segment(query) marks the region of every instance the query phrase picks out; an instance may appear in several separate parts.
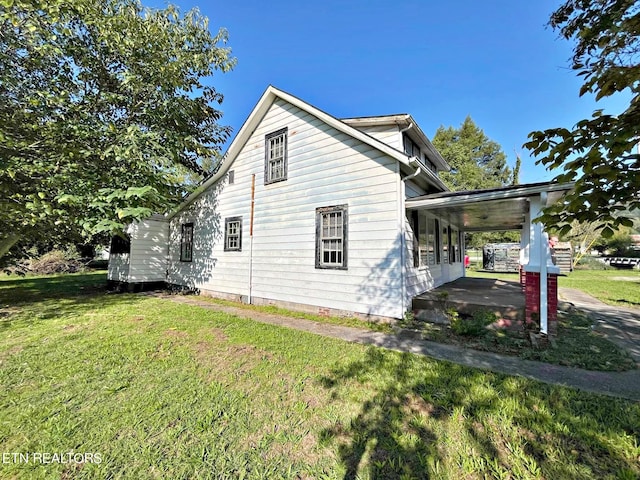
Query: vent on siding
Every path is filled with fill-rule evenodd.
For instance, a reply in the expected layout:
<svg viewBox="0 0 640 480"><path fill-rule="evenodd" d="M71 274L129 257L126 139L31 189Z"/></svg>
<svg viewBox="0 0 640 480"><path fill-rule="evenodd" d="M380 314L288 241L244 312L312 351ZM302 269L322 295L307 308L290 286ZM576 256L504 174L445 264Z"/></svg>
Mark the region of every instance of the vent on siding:
<svg viewBox="0 0 640 480"><path fill-rule="evenodd" d="M235 177L235 173L234 170L230 170L228 173L228 184L234 184Z"/></svg>

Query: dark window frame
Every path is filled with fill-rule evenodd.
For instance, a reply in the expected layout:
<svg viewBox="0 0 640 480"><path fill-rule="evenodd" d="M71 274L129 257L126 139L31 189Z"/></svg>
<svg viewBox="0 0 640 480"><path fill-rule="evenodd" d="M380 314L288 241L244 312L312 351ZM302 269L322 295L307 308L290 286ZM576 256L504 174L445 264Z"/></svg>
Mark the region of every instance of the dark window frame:
<svg viewBox="0 0 640 480"><path fill-rule="evenodd" d="M193 238L194 226L193 222L188 222L181 225L180 262L193 262Z"/></svg>
<svg viewBox="0 0 640 480"><path fill-rule="evenodd" d="M125 234L124 236L116 235L112 237L109 250L110 254L129 254L131 247L130 237Z"/></svg>
<svg viewBox="0 0 640 480"><path fill-rule="evenodd" d="M436 265L440 265L442 262L441 247L442 249L441 240L441 227L439 219L436 218L434 223L435 237L435 251Z"/></svg>
<svg viewBox="0 0 640 480"><path fill-rule="evenodd" d="M316 208L316 244L315 269L340 270L348 270L348 204L323 207ZM340 212L342 216L342 262L339 264L325 264L323 260L323 241L328 239L322 238L322 223L323 215L330 214Z"/></svg>
<svg viewBox="0 0 640 480"><path fill-rule="evenodd" d="M285 127L269 134L265 135L265 155L264 178L264 184L267 185L287 180L288 176L288 127ZM283 173L282 177L271 179L269 174L270 170L270 163L273 159L270 158L270 140L283 135Z"/></svg>
<svg viewBox="0 0 640 480"><path fill-rule="evenodd" d="M242 252L242 216L237 216L235 217L229 217L225 219L224 249L225 252L231 251L235 251ZM238 223L238 232L232 235L233 237L237 237L238 243L237 247L229 247L228 242L230 236L229 231L229 227L231 223Z"/></svg>

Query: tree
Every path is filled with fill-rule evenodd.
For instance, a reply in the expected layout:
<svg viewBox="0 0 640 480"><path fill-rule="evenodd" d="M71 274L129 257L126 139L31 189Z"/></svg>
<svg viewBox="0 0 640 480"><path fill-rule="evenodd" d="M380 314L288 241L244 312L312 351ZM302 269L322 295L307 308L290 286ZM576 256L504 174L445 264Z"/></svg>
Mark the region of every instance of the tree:
<svg viewBox="0 0 640 480"><path fill-rule="evenodd" d="M227 72L234 66L225 29L212 36L208 29L208 20L193 9L182 16L175 5L162 10L145 8L138 0L0 0L0 225L0 258L20 240L36 241L122 231L130 222L178 203L186 192L178 180L190 172L206 176L202 164L217 156L217 147L227 139L231 129L217 124L223 114L212 105L221 103L223 96L204 81L217 70Z"/></svg>
<svg viewBox="0 0 640 480"><path fill-rule="evenodd" d="M512 173L512 180L511 185L519 185L520 183L521 158L517 153L516 158L516 163L514 169Z"/></svg>
<svg viewBox="0 0 640 480"><path fill-rule="evenodd" d="M446 185L453 191L479 189L506 186L513 181L512 173L506 162L506 156L499 144L489 139L484 133L473 121L469 115L458 128L440 126L434 135L432 143L452 168L451 172L442 173L440 176ZM487 243L494 243L519 241L519 232L477 232L467 234L465 244L470 248L480 248Z"/></svg>
<svg viewBox="0 0 640 480"><path fill-rule="evenodd" d="M451 172L447 172L440 175L445 184L452 190L457 191L496 187L507 185L511 178L511 172L506 162L506 156L499 144L489 139L476 125L469 115L459 128L440 126L433 138L432 143L452 168Z"/></svg>
<svg viewBox="0 0 640 480"><path fill-rule="evenodd" d="M640 156L636 148L640 138L640 65L637 60L640 53L640 5L634 0L567 0L550 18L550 26L560 32L561 37L575 42L571 66L584 80L579 95L594 94L596 101L612 96L631 93L631 100L625 111L618 115L605 114L603 109L596 110L590 119L581 120L572 129L558 128L532 132L529 136L531 140L524 145L536 155L545 155L537 161L551 169L564 169L555 179L560 182L576 181L575 190L565 197L565 203L546 210L540 220L549 225L560 225L564 232L569 230L571 220L595 223L603 227L602 234L608 238L620 226L631 227L632 222L623 212L640 208Z"/></svg>

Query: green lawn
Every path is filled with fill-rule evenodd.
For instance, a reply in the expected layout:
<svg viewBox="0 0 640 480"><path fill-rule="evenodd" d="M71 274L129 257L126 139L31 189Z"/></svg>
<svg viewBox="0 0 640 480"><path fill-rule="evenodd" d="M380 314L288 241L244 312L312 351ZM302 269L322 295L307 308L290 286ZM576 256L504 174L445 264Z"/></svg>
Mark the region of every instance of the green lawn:
<svg viewBox="0 0 640 480"><path fill-rule="evenodd" d="M558 286L578 289L608 304L636 308L640 308L640 270L575 270L568 274L559 276ZM515 273L498 273L468 270L467 275L471 277L486 278L496 278L504 280L519 281L519 275Z"/></svg>
<svg viewBox="0 0 640 480"><path fill-rule="evenodd" d="M640 404L541 384L530 380L488 373L430 359L342 342L160 299L128 294L116 295L102 293L103 273L50 278L0 279L0 453L99 453L101 463L52 463L3 461L0 465L0 478L348 478L523 478L570 479L593 478L639 478Z"/></svg>
<svg viewBox="0 0 640 480"><path fill-rule="evenodd" d="M595 297L608 304L640 309L640 270L576 270L565 276L559 277L559 286L563 287L579 289Z"/></svg>

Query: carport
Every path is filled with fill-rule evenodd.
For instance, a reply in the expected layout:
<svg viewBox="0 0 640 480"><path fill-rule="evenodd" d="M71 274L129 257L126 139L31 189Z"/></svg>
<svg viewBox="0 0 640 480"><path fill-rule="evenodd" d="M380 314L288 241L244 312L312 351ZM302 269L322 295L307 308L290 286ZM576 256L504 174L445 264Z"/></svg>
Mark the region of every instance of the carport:
<svg viewBox="0 0 640 480"><path fill-rule="evenodd" d="M520 281L524 288L525 296L525 318L527 322L539 323L541 334L555 335L557 326L557 276L560 270L552 262L548 236L541 223L533 221L540 215L542 209L561 200L565 194L573 188L573 184L558 184L553 181L480 190L436 193L407 199L405 204L408 211L423 210L446 219L451 223L457 225L461 231L469 232L511 230L521 230L521 243L520 260L521 270Z"/></svg>

